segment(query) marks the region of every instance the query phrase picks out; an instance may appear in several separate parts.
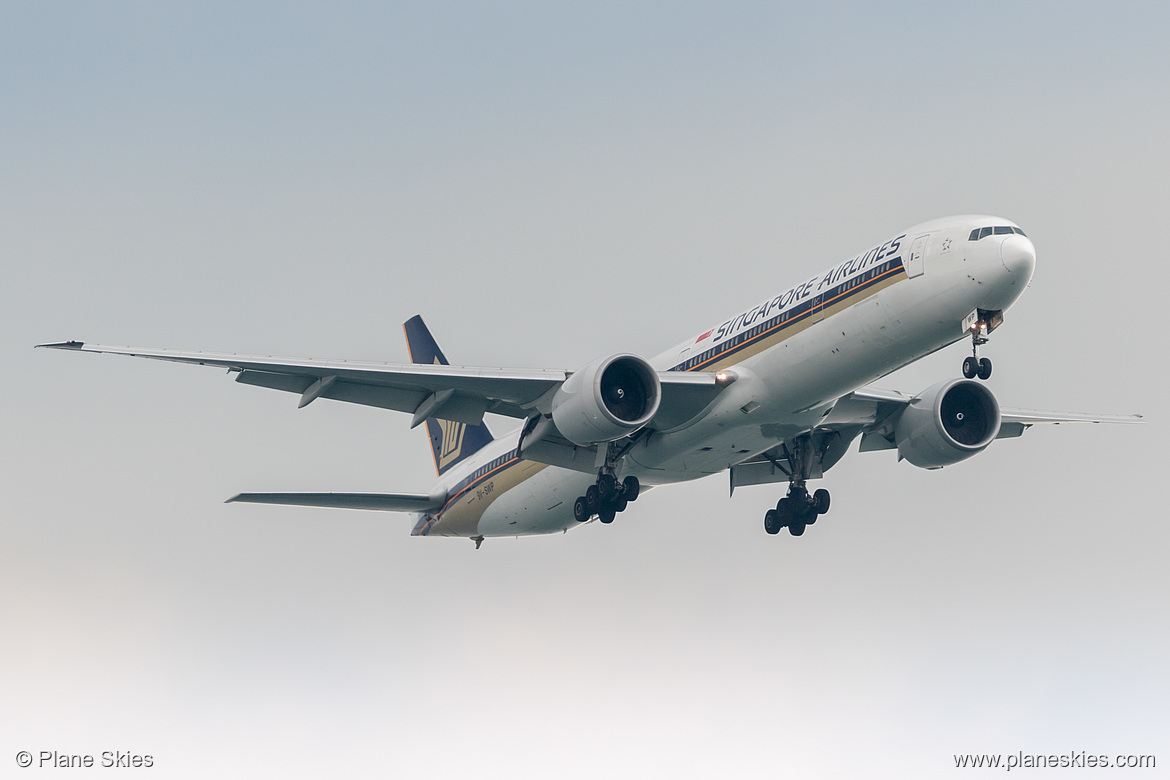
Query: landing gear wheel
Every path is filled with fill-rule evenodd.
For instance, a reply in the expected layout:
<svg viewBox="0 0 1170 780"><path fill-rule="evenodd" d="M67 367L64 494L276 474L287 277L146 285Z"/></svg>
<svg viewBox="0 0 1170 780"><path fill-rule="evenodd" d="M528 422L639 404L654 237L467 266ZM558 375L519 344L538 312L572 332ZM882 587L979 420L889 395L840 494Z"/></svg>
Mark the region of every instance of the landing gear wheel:
<svg viewBox="0 0 1170 780"><path fill-rule="evenodd" d="M597 485L592 485L587 488L584 497L585 506L590 515L596 513L601 504L600 493Z"/></svg>
<svg viewBox="0 0 1170 780"><path fill-rule="evenodd" d="M606 508L608 509L601 510L599 514L599 519L601 523L606 524L612 523L616 515L616 511L612 508Z"/></svg>
<svg viewBox="0 0 1170 780"><path fill-rule="evenodd" d="M795 514L790 499L783 498L778 501L775 512L778 524L781 528L789 525Z"/></svg>
<svg viewBox="0 0 1170 780"><path fill-rule="evenodd" d="M829 510L830 504L830 495L828 491L822 488L815 491L813 495L813 505L817 514L825 514Z"/></svg>
<svg viewBox="0 0 1170 780"><path fill-rule="evenodd" d="M584 497L578 497L575 501L573 507L574 518L577 522L582 523L586 522L589 517L589 513L586 507L586 502Z"/></svg>
<svg viewBox="0 0 1170 780"><path fill-rule="evenodd" d="M606 473L599 476L597 484L601 500L608 503L616 494L618 489L618 484L616 478L613 474Z"/></svg>
<svg viewBox="0 0 1170 780"><path fill-rule="evenodd" d="M773 535L777 534L782 527L780 523L779 515L776 510L769 509L766 513L764 519L764 527L767 533Z"/></svg>
<svg viewBox="0 0 1170 780"><path fill-rule="evenodd" d="M992 371L992 361L988 358L985 357L980 359L979 358L977 374L980 380L986 380L990 378Z"/></svg>
<svg viewBox="0 0 1170 780"><path fill-rule="evenodd" d="M962 373L965 378L970 379L974 378L978 373L980 368L979 363L974 356L967 356L963 362Z"/></svg>
<svg viewBox="0 0 1170 780"><path fill-rule="evenodd" d="M627 501L632 502L637 499L640 491L640 483L636 476L630 475L625 478L622 483L623 496Z"/></svg>
<svg viewBox="0 0 1170 780"><path fill-rule="evenodd" d="M618 513L624 512L628 505L628 499L624 497L620 497L616 503L615 508Z"/></svg>
<svg viewBox="0 0 1170 780"><path fill-rule="evenodd" d="M782 526L788 527L790 534L794 536L802 536L807 526L815 523L817 516L814 498L809 497L804 489L800 488L779 502L778 513Z"/></svg>

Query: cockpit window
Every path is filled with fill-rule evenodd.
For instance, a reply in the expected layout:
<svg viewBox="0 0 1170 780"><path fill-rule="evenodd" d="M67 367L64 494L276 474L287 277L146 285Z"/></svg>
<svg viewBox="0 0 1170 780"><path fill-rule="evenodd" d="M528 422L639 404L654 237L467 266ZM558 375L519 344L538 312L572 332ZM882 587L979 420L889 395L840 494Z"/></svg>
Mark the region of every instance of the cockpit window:
<svg viewBox="0 0 1170 780"><path fill-rule="evenodd" d="M1003 235L1016 234L1027 237L1022 229L1012 226L988 226L985 227L973 229L969 237L969 241L977 241L987 236L994 235Z"/></svg>

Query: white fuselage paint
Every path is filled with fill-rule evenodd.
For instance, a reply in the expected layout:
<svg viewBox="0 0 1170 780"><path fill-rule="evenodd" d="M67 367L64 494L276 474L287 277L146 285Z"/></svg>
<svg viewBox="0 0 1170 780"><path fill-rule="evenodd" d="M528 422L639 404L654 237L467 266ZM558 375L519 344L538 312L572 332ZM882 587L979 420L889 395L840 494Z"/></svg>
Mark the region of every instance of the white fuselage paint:
<svg viewBox="0 0 1170 780"><path fill-rule="evenodd" d="M722 324L667 351L650 361L657 370L733 370L737 377L700 416L672 430L659 431L635 445L627 455L622 473L636 475L645 487L691 480L721 472L815 426L837 399L943 347L969 337L961 323L975 309L1006 310L1019 298L1031 277L1035 256L1030 240L1017 233L968 240L973 229L989 226L1015 226L1010 220L985 216L960 216L920 224L847 263L837 265ZM596 480L594 475L514 459L464 493L454 491L451 501L421 532L426 535L514 536L557 532L580 525L573 519L572 502ZM825 300L821 310L757 343L699 365L686 366L687 357L733 344L738 333L749 338L754 324L855 278L862 280L877 258L892 269L871 288ZM450 490L483 465L514 450L518 433L501 437L444 476L443 484ZM466 523L446 523L444 515L462 504L479 519L471 534Z"/></svg>

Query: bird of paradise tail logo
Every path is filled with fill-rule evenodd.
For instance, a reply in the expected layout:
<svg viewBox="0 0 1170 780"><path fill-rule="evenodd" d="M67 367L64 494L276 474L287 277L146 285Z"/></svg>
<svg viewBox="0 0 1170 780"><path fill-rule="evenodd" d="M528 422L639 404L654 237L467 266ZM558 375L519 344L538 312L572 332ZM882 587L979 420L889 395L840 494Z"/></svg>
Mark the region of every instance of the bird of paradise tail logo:
<svg viewBox="0 0 1170 780"><path fill-rule="evenodd" d="M438 455L438 462L437 467L440 472L459 457L466 428L465 424L443 419L435 419L439 428L441 438L437 449ZM437 355L433 361L435 365L443 365Z"/></svg>
<svg viewBox="0 0 1170 780"><path fill-rule="evenodd" d="M437 422L441 432L441 440L439 450L439 469L443 469L459 456L466 428L466 424L442 419L438 419Z"/></svg>

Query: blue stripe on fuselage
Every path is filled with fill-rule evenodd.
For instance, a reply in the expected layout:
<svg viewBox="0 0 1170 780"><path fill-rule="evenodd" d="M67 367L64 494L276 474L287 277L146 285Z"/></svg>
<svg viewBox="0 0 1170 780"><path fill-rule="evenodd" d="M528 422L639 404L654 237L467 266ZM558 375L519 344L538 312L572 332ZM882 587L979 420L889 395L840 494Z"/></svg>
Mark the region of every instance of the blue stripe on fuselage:
<svg viewBox="0 0 1170 780"><path fill-rule="evenodd" d="M484 481L519 463L518 453L517 449L512 449L476 469L470 474L458 482L450 489L449 497L442 507L433 516L423 520L420 526L416 527L417 535L426 535L435 522L439 520L444 512L453 504Z"/></svg>
<svg viewBox="0 0 1170 780"><path fill-rule="evenodd" d="M691 357L668 370L689 372L703 369L715 361L735 354L767 338L773 337L784 330L807 319L819 308L835 304L856 296L880 282L905 272L900 256L886 261L863 274L846 280L822 293L820 303L813 298L776 315L765 322L757 325L697 355Z"/></svg>

